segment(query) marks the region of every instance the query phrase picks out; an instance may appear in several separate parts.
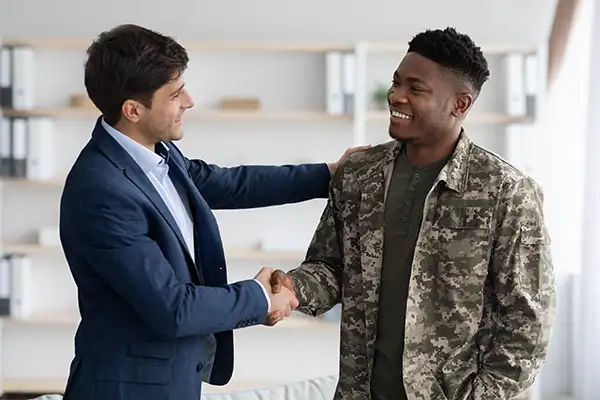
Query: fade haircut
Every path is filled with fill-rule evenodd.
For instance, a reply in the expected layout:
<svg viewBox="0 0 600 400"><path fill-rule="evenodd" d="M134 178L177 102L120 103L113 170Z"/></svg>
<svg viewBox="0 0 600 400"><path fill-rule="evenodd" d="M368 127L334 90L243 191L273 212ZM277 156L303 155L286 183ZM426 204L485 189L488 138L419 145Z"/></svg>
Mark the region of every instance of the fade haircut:
<svg viewBox="0 0 600 400"><path fill-rule="evenodd" d="M409 47L408 52L414 52L441 65L443 67L453 72L465 83L473 90L475 97L478 96L484 83L486 82L490 74L487 61L480 48L473 41L468 35L458 33L453 27L448 27L443 30L427 30L416 35L409 43Z"/></svg>
<svg viewBox="0 0 600 400"><path fill-rule="evenodd" d="M85 85L88 95L93 103L100 111L108 124L115 125L121 117L121 109L124 102L129 99L139 101L150 109L153 96L157 90L183 73L187 67L188 57L186 50L172 38L134 24L127 24L118 26L100 34L87 50L87 60L85 64Z"/></svg>

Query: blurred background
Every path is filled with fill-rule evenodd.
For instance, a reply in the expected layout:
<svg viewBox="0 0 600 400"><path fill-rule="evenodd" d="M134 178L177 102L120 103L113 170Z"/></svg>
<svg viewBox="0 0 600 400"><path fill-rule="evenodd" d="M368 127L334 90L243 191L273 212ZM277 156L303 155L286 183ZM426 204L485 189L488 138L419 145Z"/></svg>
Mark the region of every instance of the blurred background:
<svg viewBox="0 0 600 400"><path fill-rule="evenodd" d="M532 175L544 188L546 217L552 238L558 293L558 313L548 360L534 387L522 397L533 400L600 399L600 240L600 162L595 158L600 149L600 76L591 72L600 70L600 7L592 0L417 1L343 0L290 2L271 0L176 1L0 0L0 60L10 45L16 72L12 78L0 73L4 99L11 93L13 104L1 104L0 132L13 132L13 147L0 135L0 216L1 220L0 303L0 391L7 399L62 392L73 352L73 336L79 320L76 291L58 241L58 203L65 175L89 137L97 115L86 96L83 81L85 50L97 34L120 23L136 23L177 38L188 49L191 60L185 80L197 106L186 114L182 147L187 156L222 165L318 162L337 160L349 145L387 142L388 113L385 106L385 92L412 36L423 30L453 26L472 37L481 46L489 61L491 76L464 127L473 140ZM208 393L277 386L315 378L336 376L339 344L339 309L334 309L322 318L292 317L273 328L253 327L236 331L236 362L233 380L226 388L205 387ZM289 269L301 262L325 203L319 200L296 205L256 210L217 212L228 260L230 281L253 277L261 266Z"/></svg>

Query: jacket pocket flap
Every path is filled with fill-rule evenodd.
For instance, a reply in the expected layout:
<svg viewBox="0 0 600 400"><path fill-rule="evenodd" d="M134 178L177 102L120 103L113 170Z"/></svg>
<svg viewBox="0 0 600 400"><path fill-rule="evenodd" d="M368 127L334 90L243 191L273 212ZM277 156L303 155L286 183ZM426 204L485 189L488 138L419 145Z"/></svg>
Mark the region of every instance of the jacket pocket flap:
<svg viewBox="0 0 600 400"><path fill-rule="evenodd" d="M164 385L169 383L172 375L172 367L168 365L149 365L130 363L104 363L97 366L97 379L101 381L112 381L151 384Z"/></svg>

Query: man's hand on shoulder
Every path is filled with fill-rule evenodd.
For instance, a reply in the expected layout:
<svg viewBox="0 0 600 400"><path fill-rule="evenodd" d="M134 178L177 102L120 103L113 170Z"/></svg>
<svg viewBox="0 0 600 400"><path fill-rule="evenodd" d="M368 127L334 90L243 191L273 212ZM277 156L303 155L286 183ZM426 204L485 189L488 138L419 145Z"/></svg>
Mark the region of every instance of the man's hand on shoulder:
<svg viewBox="0 0 600 400"><path fill-rule="evenodd" d="M279 270L275 271L271 268L264 267L259 272L255 278L262 285L266 292L270 306L268 312L267 319L263 325L272 326L279 322L285 318L290 316L292 311L298 307L299 303L292 288L287 286L283 288L279 287L274 288L272 282L276 281L273 277L277 278L283 272Z"/></svg>
<svg viewBox="0 0 600 400"><path fill-rule="evenodd" d="M340 165L351 155L359 151L365 150L371 147L371 145L366 145L364 146L360 146L349 148L348 148L337 162L328 164L329 169L330 171L330 175L333 176L339 166Z"/></svg>

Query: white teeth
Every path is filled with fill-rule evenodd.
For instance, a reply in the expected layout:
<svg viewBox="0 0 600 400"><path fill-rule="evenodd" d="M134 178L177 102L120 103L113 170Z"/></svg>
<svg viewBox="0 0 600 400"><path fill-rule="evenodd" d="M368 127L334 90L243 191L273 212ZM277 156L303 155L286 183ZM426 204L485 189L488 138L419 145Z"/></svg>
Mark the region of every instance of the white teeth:
<svg viewBox="0 0 600 400"><path fill-rule="evenodd" d="M392 110L390 110L391 115L394 117L408 120L412 119L412 116L402 113Z"/></svg>

